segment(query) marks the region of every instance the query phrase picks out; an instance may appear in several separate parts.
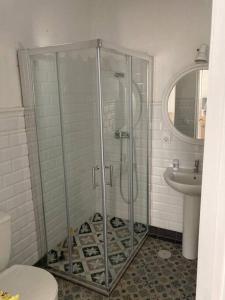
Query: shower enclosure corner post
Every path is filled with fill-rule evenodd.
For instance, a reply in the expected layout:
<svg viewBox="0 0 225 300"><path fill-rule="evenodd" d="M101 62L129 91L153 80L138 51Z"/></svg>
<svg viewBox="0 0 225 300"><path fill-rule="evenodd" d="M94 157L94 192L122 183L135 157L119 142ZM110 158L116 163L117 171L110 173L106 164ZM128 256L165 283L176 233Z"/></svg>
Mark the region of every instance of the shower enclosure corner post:
<svg viewBox="0 0 225 300"><path fill-rule="evenodd" d="M152 110L151 106L152 100L152 92L150 96L149 89L150 91L149 87L151 84L151 91L152 89L152 73L150 77L150 61L149 59L147 66L147 121L146 119L147 125L147 169L147 222L148 230L147 230L149 233L150 217L150 202L149 204L150 198L150 194L149 196L150 191L149 187L150 183L149 168L151 167L149 161L149 157L151 154L152 145L150 144L151 142L151 138L149 138L150 132L152 129L152 127L150 123L150 117L152 121Z"/></svg>
<svg viewBox="0 0 225 300"><path fill-rule="evenodd" d="M129 173L128 177L129 183L128 181L129 191L129 198L128 196L129 202L128 200L129 205L130 221L131 243L131 253L133 252L134 246L134 216L133 195L133 159L134 161L133 154L134 149L133 136L133 104L132 97L133 93L132 84L133 79L132 68L132 56L128 56L128 116L129 136L129 165L128 169L129 169L128 173Z"/></svg>
<svg viewBox="0 0 225 300"><path fill-rule="evenodd" d="M150 157L152 157L152 124L153 104L153 78L154 62L154 58L150 57L148 61L147 68L147 217L148 233L150 228L151 220L150 208L151 194L150 196L151 191L150 186L151 188L151 182L150 169L152 169L152 158L150 162Z"/></svg>
<svg viewBox="0 0 225 300"><path fill-rule="evenodd" d="M103 226L104 246L104 250L105 270L105 283L107 290L109 287L109 283L108 262L108 257L107 224L107 215L106 196L106 192L105 171L104 146L104 141L103 114L103 103L102 94L101 73L101 52L102 42L99 38L97 41L96 56L97 78L97 84L98 102L97 100L98 106L98 112L99 126L100 132L99 130L100 140L100 147L101 177L102 200L103 220Z"/></svg>

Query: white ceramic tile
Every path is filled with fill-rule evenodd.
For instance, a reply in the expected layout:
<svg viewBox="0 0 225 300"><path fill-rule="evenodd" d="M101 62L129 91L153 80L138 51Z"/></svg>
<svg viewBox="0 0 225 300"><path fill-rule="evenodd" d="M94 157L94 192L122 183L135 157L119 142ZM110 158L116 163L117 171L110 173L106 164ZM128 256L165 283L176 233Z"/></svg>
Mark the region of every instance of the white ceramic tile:
<svg viewBox="0 0 225 300"><path fill-rule="evenodd" d="M182 167L193 168L195 159L199 159L202 163L203 153L203 147L187 144L179 140L175 137L171 135L171 143L164 143L161 138L164 132L168 132L163 123L161 111L162 110L160 102L153 104L153 118L152 151L151 185L151 224L155 226L177 231L182 231L183 213L182 209L183 201L183 195L175 191L168 186L163 178L163 173L168 166L171 166L172 159L177 158L180 160L180 166Z"/></svg>
<svg viewBox="0 0 225 300"><path fill-rule="evenodd" d="M29 259L30 264L35 263L38 249L36 239L36 229L34 225L35 220L34 219L33 206L30 179L30 173L28 161L28 154L26 138L26 133L24 127L24 120L23 111L15 109L11 111L1 111L0 132L1 130L0 145L0 210L6 211L11 215L12 227L12 250L10 263L24 263L28 257L32 259ZM30 241L30 246L33 247L29 249L28 244L24 245L21 241L25 238ZM26 257L24 257L24 251L26 251Z"/></svg>

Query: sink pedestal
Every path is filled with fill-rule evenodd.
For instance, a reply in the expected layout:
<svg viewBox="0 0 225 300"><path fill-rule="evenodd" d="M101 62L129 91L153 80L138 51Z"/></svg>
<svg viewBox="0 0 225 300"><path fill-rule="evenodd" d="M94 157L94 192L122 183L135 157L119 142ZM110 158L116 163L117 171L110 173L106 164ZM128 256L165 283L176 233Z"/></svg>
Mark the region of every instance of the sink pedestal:
<svg viewBox="0 0 225 300"><path fill-rule="evenodd" d="M197 173L190 169L183 169L175 170L169 166L164 173L164 178L168 185L172 188L178 192L182 193L184 196L183 219L183 256L188 259L196 259L198 252L198 241L199 227L200 207L201 191L202 175L199 173Z"/></svg>
<svg viewBox="0 0 225 300"><path fill-rule="evenodd" d="M182 252L184 257L188 259L195 259L197 258L198 250L198 238L199 228L200 206L200 196L194 196L184 195L183 221L183 243L182 248L183 246Z"/></svg>

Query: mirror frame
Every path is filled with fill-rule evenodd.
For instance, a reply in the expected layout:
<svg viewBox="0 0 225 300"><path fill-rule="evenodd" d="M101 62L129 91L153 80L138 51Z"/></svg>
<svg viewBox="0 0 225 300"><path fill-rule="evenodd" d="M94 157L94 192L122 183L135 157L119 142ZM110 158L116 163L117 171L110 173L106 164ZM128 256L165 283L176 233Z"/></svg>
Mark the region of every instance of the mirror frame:
<svg viewBox="0 0 225 300"><path fill-rule="evenodd" d="M193 71L202 70L202 69L207 70L208 70L208 63L200 63L202 64L198 64L192 65L177 73L170 81L164 93L162 104L162 113L163 121L166 126L172 133L175 136L182 141L191 144L200 145L204 145L204 139L198 139L190 137L186 135L185 135L175 128L169 117L168 110L168 100L171 92L174 87L179 80L184 76Z"/></svg>

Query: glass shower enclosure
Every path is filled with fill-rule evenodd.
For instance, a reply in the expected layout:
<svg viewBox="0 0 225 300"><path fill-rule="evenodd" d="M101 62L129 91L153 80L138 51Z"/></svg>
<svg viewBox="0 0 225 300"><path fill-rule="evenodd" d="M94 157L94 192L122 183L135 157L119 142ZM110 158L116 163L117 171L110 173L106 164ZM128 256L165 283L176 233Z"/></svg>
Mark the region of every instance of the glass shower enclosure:
<svg viewBox="0 0 225 300"><path fill-rule="evenodd" d="M23 50L18 52L29 154L32 188L38 237L39 255L43 267L57 275L108 295L119 280L127 267L143 243L148 233L149 207L148 177L149 165L149 130L148 126L150 113L149 100L151 95L152 57L112 45L101 40L94 40L74 44Z"/></svg>

